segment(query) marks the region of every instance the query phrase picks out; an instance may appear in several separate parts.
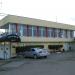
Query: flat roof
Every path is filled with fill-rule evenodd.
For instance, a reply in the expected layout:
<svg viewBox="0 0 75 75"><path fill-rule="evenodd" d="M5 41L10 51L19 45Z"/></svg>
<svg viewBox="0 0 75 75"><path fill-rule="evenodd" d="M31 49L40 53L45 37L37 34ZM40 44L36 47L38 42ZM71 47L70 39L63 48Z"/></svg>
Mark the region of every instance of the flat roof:
<svg viewBox="0 0 75 75"><path fill-rule="evenodd" d="M43 20L38 19L30 18L19 16L12 15L8 15L1 20L0 21L0 26L2 26L8 23L14 23L25 24L37 26L41 26L54 28L58 28L71 30L75 30L75 26L74 25L66 24L55 22Z"/></svg>

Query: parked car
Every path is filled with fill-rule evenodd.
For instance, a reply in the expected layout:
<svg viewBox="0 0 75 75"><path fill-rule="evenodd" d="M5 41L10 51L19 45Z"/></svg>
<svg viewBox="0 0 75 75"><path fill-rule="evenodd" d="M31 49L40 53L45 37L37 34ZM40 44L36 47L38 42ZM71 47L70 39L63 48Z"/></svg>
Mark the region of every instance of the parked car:
<svg viewBox="0 0 75 75"><path fill-rule="evenodd" d="M44 52L47 53L48 56L50 54L50 50L46 49L43 49Z"/></svg>
<svg viewBox="0 0 75 75"><path fill-rule="evenodd" d="M50 54L45 50L37 48L32 48L28 50L26 50L22 53L19 53L25 57L33 57L35 59L41 57L45 57L45 58Z"/></svg>

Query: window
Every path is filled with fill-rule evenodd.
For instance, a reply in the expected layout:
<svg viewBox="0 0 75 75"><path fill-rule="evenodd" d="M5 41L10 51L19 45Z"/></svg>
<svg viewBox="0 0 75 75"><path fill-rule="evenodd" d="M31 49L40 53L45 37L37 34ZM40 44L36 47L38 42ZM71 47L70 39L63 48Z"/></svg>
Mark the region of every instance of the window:
<svg viewBox="0 0 75 75"><path fill-rule="evenodd" d="M16 25L14 24L10 24L10 29L11 33L16 33Z"/></svg>
<svg viewBox="0 0 75 75"><path fill-rule="evenodd" d="M51 28L48 28L48 37L51 37Z"/></svg>
<svg viewBox="0 0 75 75"><path fill-rule="evenodd" d="M17 32L19 36L27 36L27 25L23 25L23 24L18 24L17 28L16 28L16 24L10 24L10 30L11 30L11 33L16 33L16 31L17 31ZM16 30L17 29L17 30Z"/></svg>
<svg viewBox="0 0 75 75"><path fill-rule="evenodd" d="M66 30L64 30L64 37L67 38L68 38L68 31Z"/></svg>
<svg viewBox="0 0 75 75"><path fill-rule="evenodd" d="M23 25L23 36L27 36L27 25Z"/></svg>
<svg viewBox="0 0 75 75"><path fill-rule="evenodd" d="M33 36L37 36L37 27L35 26L33 26L32 29Z"/></svg>
<svg viewBox="0 0 75 75"><path fill-rule="evenodd" d="M45 37L46 37L46 31L45 27L42 27L42 36Z"/></svg>
<svg viewBox="0 0 75 75"><path fill-rule="evenodd" d="M64 30L60 29L58 31L58 37L62 38L63 36L63 31Z"/></svg>
<svg viewBox="0 0 75 75"><path fill-rule="evenodd" d="M58 29L54 28L54 37L57 37L57 30Z"/></svg>
<svg viewBox="0 0 75 75"><path fill-rule="evenodd" d="M39 28L39 35L41 38L42 34L42 30L40 26Z"/></svg>
<svg viewBox="0 0 75 75"><path fill-rule="evenodd" d="M51 31L51 37L57 37L57 33L55 28L52 28Z"/></svg>
<svg viewBox="0 0 75 75"><path fill-rule="evenodd" d="M28 33L27 31L28 36L32 36L32 26L28 26Z"/></svg>
<svg viewBox="0 0 75 75"><path fill-rule="evenodd" d="M9 29L9 23L6 24L0 27L2 29Z"/></svg>
<svg viewBox="0 0 75 75"><path fill-rule="evenodd" d="M19 30L17 32L20 37L21 35L21 30L22 32L21 27L23 26L19 25L18 25L17 29Z"/></svg>
<svg viewBox="0 0 75 75"><path fill-rule="evenodd" d="M48 27L45 27L45 36L48 37Z"/></svg>
<svg viewBox="0 0 75 75"><path fill-rule="evenodd" d="M46 37L46 27L39 27L39 36L42 37Z"/></svg>
<svg viewBox="0 0 75 75"><path fill-rule="evenodd" d="M72 30L70 30L70 37L73 38L74 36L74 31Z"/></svg>

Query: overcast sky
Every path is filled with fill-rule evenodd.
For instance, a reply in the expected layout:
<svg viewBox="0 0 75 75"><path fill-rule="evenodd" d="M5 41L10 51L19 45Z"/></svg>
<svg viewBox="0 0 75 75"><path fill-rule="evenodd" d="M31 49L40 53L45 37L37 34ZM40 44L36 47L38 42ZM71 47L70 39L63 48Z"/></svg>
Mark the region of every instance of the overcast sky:
<svg viewBox="0 0 75 75"><path fill-rule="evenodd" d="M0 4L0 7L0 13L4 13L9 14L23 16L32 18L43 19L44 20L55 21L63 23L71 24L75 25L75 1L73 0L2 0L2 9ZM0 1L1 4L1 0Z"/></svg>

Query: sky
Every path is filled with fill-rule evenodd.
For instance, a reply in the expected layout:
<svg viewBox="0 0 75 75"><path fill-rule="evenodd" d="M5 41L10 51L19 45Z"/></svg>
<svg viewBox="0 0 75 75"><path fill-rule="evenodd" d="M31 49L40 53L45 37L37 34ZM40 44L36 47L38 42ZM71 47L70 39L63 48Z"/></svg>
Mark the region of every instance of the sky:
<svg viewBox="0 0 75 75"><path fill-rule="evenodd" d="M75 25L75 1L74 0L0 0L0 13L4 13L8 14L21 16L33 18L41 19L51 21L63 23ZM2 1L2 5L1 6L1 1ZM0 18L2 17L1 15Z"/></svg>

